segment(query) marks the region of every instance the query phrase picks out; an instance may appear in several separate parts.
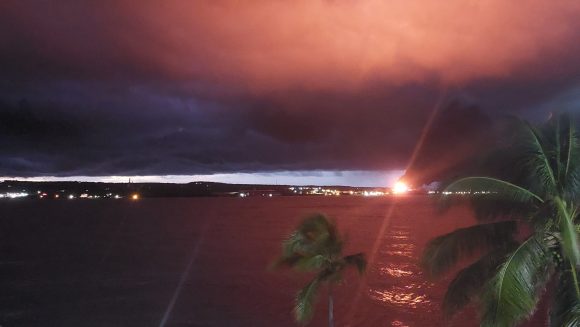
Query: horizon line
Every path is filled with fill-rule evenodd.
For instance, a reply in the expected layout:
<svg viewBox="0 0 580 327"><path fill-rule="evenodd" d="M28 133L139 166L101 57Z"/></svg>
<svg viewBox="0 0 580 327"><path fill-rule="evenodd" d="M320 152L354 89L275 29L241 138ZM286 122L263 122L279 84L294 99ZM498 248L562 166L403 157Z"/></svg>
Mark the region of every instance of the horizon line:
<svg viewBox="0 0 580 327"><path fill-rule="evenodd" d="M198 182L233 184L262 185L316 186L338 186L361 187L390 187L404 174L404 170L365 171L361 170L327 171L317 170L310 171L289 171L267 172L241 173L198 174L186 175L138 175L84 176L35 176L31 177L21 176L0 176L0 181L13 180L29 182L90 182L113 183L128 183L130 179L132 183L154 183L177 184L186 184Z"/></svg>

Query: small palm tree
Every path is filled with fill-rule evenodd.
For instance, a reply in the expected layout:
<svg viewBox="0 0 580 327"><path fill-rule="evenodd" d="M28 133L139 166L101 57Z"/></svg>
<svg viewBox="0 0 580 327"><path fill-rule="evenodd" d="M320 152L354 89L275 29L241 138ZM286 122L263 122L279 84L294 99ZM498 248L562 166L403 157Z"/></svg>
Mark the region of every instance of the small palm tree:
<svg viewBox="0 0 580 327"><path fill-rule="evenodd" d="M443 303L445 315L449 317L477 298L481 313L481 325L499 327L514 326L531 317L550 280L557 285L551 306L550 326L580 326L580 290L577 271L580 263L580 251L578 245L578 203L580 192L580 144L572 121L566 116L557 116L540 129L523 122L518 123L514 141L506 149L509 156L501 156L507 169L500 173L504 179L492 177L469 177L455 181L444 190L444 198L457 199L453 192L468 191L480 224L454 231L431 240L423 253L422 264L429 276L440 277L457 264L477 255L478 259L459 271L449 285Z"/></svg>
<svg viewBox="0 0 580 327"><path fill-rule="evenodd" d="M341 281L344 270L350 266L356 267L359 273L363 273L366 267L366 260L362 253L342 257L343 241L338 234L336 225L321 214L316 214L307 218L299 224L296 230L283 243L282 256L275 262L275 266L286 266L304 272L316 272L315 277L303 288L296 295L294 312L296 320L300 323L306 323L312 318L316 297L321 284L328 284L328 319L330 327L334 327L333 302L333 296L332 291L333 285Z"/></svg>

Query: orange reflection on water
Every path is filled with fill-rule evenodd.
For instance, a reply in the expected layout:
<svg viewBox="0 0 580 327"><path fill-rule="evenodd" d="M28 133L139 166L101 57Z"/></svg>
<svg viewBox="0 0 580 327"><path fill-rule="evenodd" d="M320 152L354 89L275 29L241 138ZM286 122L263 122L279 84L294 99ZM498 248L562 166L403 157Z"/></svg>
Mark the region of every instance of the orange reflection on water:
<svg viewBox="0 0 580 327"><path fill-rule="evenodd" d="M411 308L417 308L421 306L430 304L431 302L425 294L419 294L412 291L408 288L393 287L389 290L373 290L371 295L370 295L373 299L384 303Z"/></svg>
<svg viewBox="0 0 580 327"><path fill-rule="evenodd" d="M402 251L396 250L398 251L385 251L384 253L391 256L400 256L410 258L414 258L413 252L411 251Z"/></svg>
<svg viewBox="0 0 580 327"><path fill-rule="evenodd" d="M381 273L389 275L393 277L404 277L413 275L415 273L412 271L403 269L396 265L389 265L388 267L384 267L380 268Z"/></svg>
<svg viewBox="0 0 580 327"><path fill-rule="evenodd" d="M393 321L392 320L391 326L396 327L408 327L410 326L405 323L401 321L397 320Z"/></svg>
<svg viewBox="0 0 580 327"><path fill-rule="evenodd" d="M386 250L382 251L385 254L391 256L399 256L411 258L414 258L414 255L415 245L408 243L391 243L393 244L389 244Z"/></svg>
<svg viewBox="0 0 580 327"><path fill-rule="evenodd" d="M399 249L411 251L414 250L415 246L412 244L403 243L401 244L392 244L388 246L392 249Z"/></svg>

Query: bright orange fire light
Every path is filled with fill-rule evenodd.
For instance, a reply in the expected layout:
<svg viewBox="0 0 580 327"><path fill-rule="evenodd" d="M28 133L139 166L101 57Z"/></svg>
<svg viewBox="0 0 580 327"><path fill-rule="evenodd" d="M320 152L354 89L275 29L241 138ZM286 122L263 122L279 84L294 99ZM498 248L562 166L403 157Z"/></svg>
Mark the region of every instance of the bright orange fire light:
<svg viewBox="0 0 580 327"><path fill-rule="evenodd" d="M401 181L397 181L399 182L396 182L392 189L392 190L394 194L403 194L409 191L409 188L407 184Z"/></svg>
<svg viewBox="0 0 580 327"><path fill-rule="evenodd" d="M132 200L138 200L139 199L139 195L137 194L133 194L131 197Z"/></svg>

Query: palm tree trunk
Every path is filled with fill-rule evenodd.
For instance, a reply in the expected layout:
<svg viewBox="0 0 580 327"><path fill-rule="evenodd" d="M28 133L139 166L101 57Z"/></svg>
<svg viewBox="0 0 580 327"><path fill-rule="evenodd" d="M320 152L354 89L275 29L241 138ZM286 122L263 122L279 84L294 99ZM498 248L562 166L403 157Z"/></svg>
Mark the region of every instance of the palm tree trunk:
<svg viewBox="0 0 580 327"><path fill-rule="evenodd" d="M332 289L332 285L329 285L328 292L328 315L329 327L334 327L334 323L333 306L333 300Z"/></svg>

